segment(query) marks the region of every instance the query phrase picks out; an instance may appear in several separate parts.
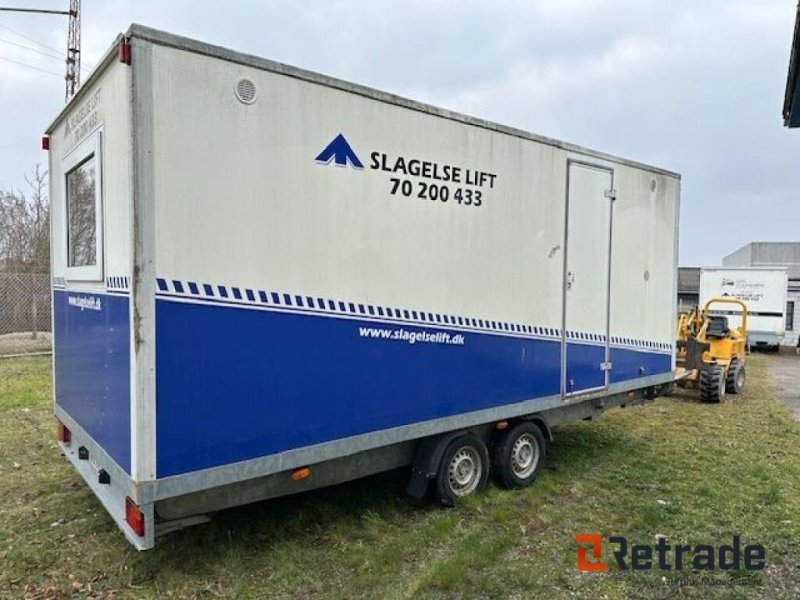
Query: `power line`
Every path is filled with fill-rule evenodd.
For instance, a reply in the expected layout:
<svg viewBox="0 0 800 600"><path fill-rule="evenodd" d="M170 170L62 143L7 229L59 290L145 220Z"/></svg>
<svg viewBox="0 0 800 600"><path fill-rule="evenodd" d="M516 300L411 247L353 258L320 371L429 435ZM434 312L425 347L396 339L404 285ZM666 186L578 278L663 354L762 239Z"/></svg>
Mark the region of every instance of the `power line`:
<svg viewBox="0 0 800 600"><path fill-rule="evenodd" d="M37 67L33 65L5 57L0 56L0 60L3 60L21 66L25 67L48 74L53 75L59 78L59 79L63 78L63 75L58 73Z"/></svg>
<svg viewBox="0 0 800 600"><path fill-rule="evenodd" d="M46 57L52 58L56 60L63 61L63 56L56 55L52 53L43 51L33 47L18 43L13 41L0 38L0 43L4 43L8 44L24 49L37 53Z"/></svg>
<svg viewBox="0 0 800 600"><path fill-rule="evenodd" d="M2 23L0 23L0 28L4 29L37 45L52 51L58 54L59 58L63 58L63 53L62 51L42 43L28 36L13 29Z"/></svg>
<svg viewBox="0 0 800 600"><path fill-rule="evenodd" d="M69 0L69 11L63 11L47 9L30 8L0 7L0 11L60 15L68 15L68 34L66 58L66 73L65 80L66 86L65 101L69 101L75 94L80 84L81 68L81 0Z"/></svg>
<svg viewBox="0 0 800 600"><path fill-rule="evenodd" d="M0 39L0 41L31 50L38 53L64 61L64 55L62 51L41 42L2 23L0 23L0 29L4 29L9 32L34 44L51 51L51 52L56 54L48 54L42 51L19 44L10 40L6 40ZM80 68L82 72L86 73L91 70L88 66L81 64Z"/></svg>

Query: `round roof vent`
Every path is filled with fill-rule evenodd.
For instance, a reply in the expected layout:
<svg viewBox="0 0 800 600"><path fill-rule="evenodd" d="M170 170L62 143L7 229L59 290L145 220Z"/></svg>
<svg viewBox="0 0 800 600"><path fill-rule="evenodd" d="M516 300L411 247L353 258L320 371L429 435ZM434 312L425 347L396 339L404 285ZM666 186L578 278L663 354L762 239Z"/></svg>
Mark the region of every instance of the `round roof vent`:
<svg viewBox="0 0 800 600"><path fill-rule="evenodd" d="M256 100L257 90L254 82L247 78L241 78L236 84L234 89L237 99L244 104L251 104Z"/></svg>

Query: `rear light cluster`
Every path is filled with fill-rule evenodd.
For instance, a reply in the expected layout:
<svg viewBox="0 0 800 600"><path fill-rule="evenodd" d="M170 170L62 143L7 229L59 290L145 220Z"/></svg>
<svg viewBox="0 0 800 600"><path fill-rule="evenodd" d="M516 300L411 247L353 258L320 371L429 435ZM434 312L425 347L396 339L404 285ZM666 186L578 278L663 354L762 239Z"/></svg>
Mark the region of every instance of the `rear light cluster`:
<svg viewBox="0 0 800 600"><path fill-rule="evenodd" d="M126 517L126 521L133 531L140 537L144 537L145 533L145 518L144 514L141 510L130 497L126 497L126 504L125 509Z"/></svg>
<svg viewBox="0 0 800 600"><path fill-rule="evenodd" d="M131 63L131 44L127 39L123 39L119 44L118 53L118 57L120 62L130 65Z"/></svg>
<svg viewBox="0 0 800 600"><path fill-rule="evenodd" d="M68 446L71 442L71 433L69 429L58 419L57 424L58 441Z"/></svg>

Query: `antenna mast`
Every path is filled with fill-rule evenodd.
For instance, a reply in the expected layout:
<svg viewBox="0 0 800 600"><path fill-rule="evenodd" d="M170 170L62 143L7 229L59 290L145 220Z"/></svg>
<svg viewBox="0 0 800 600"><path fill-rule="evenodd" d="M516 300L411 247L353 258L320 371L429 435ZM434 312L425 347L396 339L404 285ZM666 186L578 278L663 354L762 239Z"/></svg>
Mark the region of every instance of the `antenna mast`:
<svg viewBox="0 0 800 600"><path fill-rule="evenodd" d="M69 11L68 39L67 44L66 73L65 79L66 83L65 101L69 101L80 85L80 80L81 62L80 58L81 50L81 16L80 11L81 0L70 0Z"/></svg>
<svg viewBox="0 0 800 600"><path fill-rule="evenodd" d="M66 64L66 88L65 101L69 101L76 91L80 84L80 56L81 34L81 0L69 0L69 11L66 11L21 7L0 7L0 12L10 12L67 15L69 19Z"/></svg>

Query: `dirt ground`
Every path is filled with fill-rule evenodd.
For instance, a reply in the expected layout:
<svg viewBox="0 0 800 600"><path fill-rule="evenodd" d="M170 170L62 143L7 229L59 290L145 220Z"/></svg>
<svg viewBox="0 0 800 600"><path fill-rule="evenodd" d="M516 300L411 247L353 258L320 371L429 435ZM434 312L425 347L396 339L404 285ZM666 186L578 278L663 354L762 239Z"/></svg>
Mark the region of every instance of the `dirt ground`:
<svg viewBox="0 0 800 600"><path fill-rule="evenodd" d="M49 332L38 332L34 340L32 332L19 332L0 335L0 357L12 355L29 354L39 352L47 352L51 350L52 346L52 334Z"/></svg>
<svg viewBox="0 0 800 600"><path fill-rule="evenodd" d="M768 368L775 387L775 392L778 399L792 409L796 419L800 420L800 356L795 355L794 348L789 351L785 351L770 356Z"/></svg>

